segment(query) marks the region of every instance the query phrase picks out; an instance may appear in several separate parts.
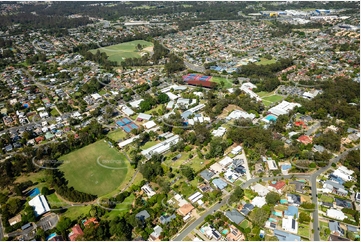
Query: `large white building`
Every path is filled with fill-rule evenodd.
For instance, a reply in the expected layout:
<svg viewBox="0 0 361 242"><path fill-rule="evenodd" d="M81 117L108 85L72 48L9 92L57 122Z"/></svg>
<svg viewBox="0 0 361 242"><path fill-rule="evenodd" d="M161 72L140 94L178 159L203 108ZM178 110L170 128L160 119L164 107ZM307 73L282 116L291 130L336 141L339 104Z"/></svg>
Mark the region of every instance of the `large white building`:
<svg viewBox="0 0 361 242"><path fill-rule="evenodd" d="M297 103L291 103L286 101L282 101L281 103L274 107L273 107L267 111L277 116L287 114L296 107L301 107L301 105Z"/></svg>
<svg viewBox="0 0 361 242"><path fill-rule="evenodd" d="M350 181L354 178L351 176L354 172L355 171L350 170L343 166L340 166L338 169L333 172L333 176L334 175L341 178L342 180L346 181Z"/></svg>
<svg viewBox="0 0 361 242"><path fill-rule="evenodd" d="M235 110L233 111L228 115L226 119L228 120L233 119L237 119L241 118L245 119L249 119L253 120L256 117L255 114L248 114L247 112L239 110Z"/></svg>
<svg viewBox="0 0 361 242"><path fill-rule="evenodd" d="M145 156L148 160L149 159L151 158L153 154L161 154L169 150L171 146L178 143L180 139L179 135L174 135L166 140L147 149L142 151L141 154Z"/></svg>
<svg viewBox="0 0 361 242"><path fill-rule="evenodd" d="M51 210L46 200L44 195L38 195L34 197L34 198L29 201L29 205L33 207L34 207L34 211L36 216L39 216Z"/></svg>

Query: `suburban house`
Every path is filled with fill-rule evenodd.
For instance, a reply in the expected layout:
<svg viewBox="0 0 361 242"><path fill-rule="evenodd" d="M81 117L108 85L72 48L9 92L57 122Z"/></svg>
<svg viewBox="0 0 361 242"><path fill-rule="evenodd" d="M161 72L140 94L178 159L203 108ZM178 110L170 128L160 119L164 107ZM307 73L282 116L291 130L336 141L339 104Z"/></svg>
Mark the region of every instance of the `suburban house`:
<svg viewBox="0 0 361 242"><path fill-rule="evenodd" d="M280 194L282 194L282 190L285 188L286 184L286 182L284 181L279 181L275 182L271 182L269 185L269 189L279 193Z"/></svg>
<svg viewBox="0 0 361 242"><path fill-rule="evenodd" d="M156 194L153 190L149 185L150 184L145 184L145 185L141 187L141 190L146 194L147 194L148 197L151 197Z"/></svg>
<svg viewBox="0 0 361 242"><path fill-rule="evenodd" d="M331 218L338 219L336 220L341 220L341 221L345 219L346 218L348 217L341 211L334 209L329 209L326 211L326 215Z"/></svg>
<svg viewBox="0 0 361 242"><path fill-rule="evenodd" d="M215 174L207 169L203 170L200 174L201 177L205 180L209 182Z"/></svg>
<svg viewBox="0 0 361 242"><path fill-rule="evenodd" d="M300 236L296 235L283 231L276 229L274 229L274 236L276 236L277 237L279 241L301 241L301 240Z"/></svg>
<svg viewBox="0 0 361 242"><path fill-rule="evenodd" d="M226 239L228 241L244 241L245 239L245 238L242 232L241 232L233 225L231 225L230 228L230 233L227 234Z"/></svg>
<svg viewBox="0 0 361 242"><path fill-rule="evenodd" d="M163 224L169 223L170 221L176 218L176 215L174 214L170 216L168 215L162 215L160 218L160 223Z"/></svg>
<svg viewBox="0 0 361 242"><path fill-rule="evenodd" d="M139 220L144 223L146 219L150 217L150 214L145 210L143 210L141 211L134 216Z"/></svg>
<svg viewBox="0 0 361 242"><path fill-rule="evenodd" d="M290 217L284 218L282 220L282 229L286 230L285 231L297 234L298 230L298 223L293 217L289 216Z"/></svg>
<svg viewBox="0 0 361 242"><path fill-rule="evenodd" d="M295 206L299 206L301 203L301 196L296 194L287 194L288 205L289 204Z"/></svg>
<svg viewBox="0 0 361 242"><path fill-rule="evenodd" d="M244 203L243 207L240 212L246 216L254 209L254 205L253 205L249 203L245 204Z"/></svg>
<svg viewBox="0 0 361 242"><path fill-rule="evenodd" d="M77 237L82 235L84 234L82 229L81 228L77 223L72 229L72 230L71 234L70 232L68 236L71 241L76 241Z"/></svg>
<svg viewBox="0 0 361 242"><path fill-rule="evenodd" d="M155 231L150 234L149 239L151 241L159 241L160 239L161 233L163 232L162 228L158 225L153 228L153 230Z"/></svg>
<svg viewBox="0 0 361 242"><path fill-rule="evenodd" d="M215 187L221 190L222 190L226 187L227 187L228 184L226 182L219 178L216 179L215 178L212 182Z"/></svg>
<svg viewBox="0 0 361 242"><path fill-rule="evenodd" d="M345 236L345 230L343 228L342 229L340 223L338 221L334 221L330 220L328 226L329 224L329 228L331 232L331 234L333 234L339 236Z"/></svg>
<svg viewBox="0 0 361 242"><path fill-rule="evenodd" d="M254 192L258 193L259 196L265 196L271 191L268 188L258 183L253 186L251 186L251 188Z"/></svg>
<svg viewBox="0 0 361 242"><path fill-rule="evenodd" d="M190 215L191 211L192 212L194 208L190 203L186 203L188 204L185 204L178 209L177 211L180 215L186 217L184 216Z"/></svg>
<svg viewBox="0 0 361 242"><path fill-rule="evenodd" d="M21 222L21 214L19 214L9 219L8 221L11 227L12 226L16 224L19 222Z"/></svg>
<svg viewBox="0 0 361 242"><path fill-rule="evenodd" d="M224 213L225 215L228 219L236 224L240 224L245 218L244 216L235 209L234 209L230 211L227 211Z"/></svg>

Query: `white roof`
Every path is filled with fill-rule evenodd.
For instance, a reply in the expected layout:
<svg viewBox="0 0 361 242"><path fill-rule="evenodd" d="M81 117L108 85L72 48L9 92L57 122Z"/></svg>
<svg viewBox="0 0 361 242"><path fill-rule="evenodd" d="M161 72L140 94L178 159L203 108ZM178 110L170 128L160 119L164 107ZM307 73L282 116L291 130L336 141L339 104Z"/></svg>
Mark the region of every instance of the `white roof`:
<svg viewBox="0 0 361 242"><path fill-rule="evenodd" d="M196 192L196 193L192 195L187 199L191 201L191 203L195 203L196 202L204 196L199 192Z"/></svg>
<svg viewBox="0 0 361 242"><path fill-rule="evenodd" d="M172 100L176 100L178 97L178 96L170 92L166 92L165 94Z"/></svg>
<svg viewBox="0 0 361 242"><path fill-rule="evenodd" d="M147 184L146 184L140 188L146 193L148 197L151 197L156 194L151 187Z"/></svg>
<svg viewBox="0 0 361 242"><path fill-rule="evenodd" d="M149 121L143 124L143 126L147 129L148 129L152 128L156 126L156 123L153 121Z"/></svg>
<svg viewBox="0 0 361 242"><path fill-rule="evenodd" d="M168 109L172 109L174 105L174 101L169 101L166 107Z"/></svg>
<svg viewBox="0 0 361 242"><path fill-rule="evenodd" d="M233 162L233 159L228 156L225 157L225 158L218 162L221 166L226 167Z"/></svg>
<svg viewBox="0 0 361 242"><path fill-rule="evenodd" d="M258 196L254 198L251 203L253 205L260 208L264 205L266 204L266 202L265 197L262 197Z"/></svg>
<svg viewBox="0 0 361 242"><path fill-rule="evenodd" d="M121 148L122 148L131 143L135 141L134 140L138 139L139 137L139 135L137 135L133 137L124 141L121 142L117 145Z"/></svg>
<svg viewBox="0 0 361 242"><path fill-rule="evenodd" d="M283 218L282 221L282 229L283 229L289 232L296 233L297 235L298 229L298 222L295 220L294 224L293 221L293 217L289 217L287 218ZM292 227L293 223L295 227L293 229Z"/></svg>
<svg viewBox="0 0 361 242"><path fill-rule="evenodd" d="M329 217L341 220L345 220L343 219L347 217L348 216L344 216L346 215L341 211L334 209L329 209L326 211L326 215Z"/></svg>
<svg viewBox="0 0 361 242"><path fill-rule="evenodd" d="M156 154L161 154L169 149L173 144L177 144L180 139L179 135L175 135L170 138L162 142L151 147L143 151L140 153L148 158L150 158L153 154L158 153Z"/></svg>
<svg viewBox="0 0 361 242"><path fill-rule="evenodd" d="M120 108L122 112L129 116L133 115L134 113L134 111L132 109L125 105L121 105Z"/></svg>
<svg viewBox="0 0 361 242"><path fill-rule="evenodd" d="M253 190L258 193L258 195L263 197L267 195L270 191L268 188L262 185L257 183L258 184L255 184L252 188L251 186L252 190Z"/></svg>
<svg viewBox="0 0 361 242"><path fill-rule="evenodd" d="M239 146L237 146L233 149L232 149L231 153L235 155L238 154L241 150L242 152L242 147L238 145Z"/></svg>
<svg viewBox="0 0 361 242"><path fill-rule="evenodd" d="M139 99L141 100L132 101L134 102L129 102L130 105L134 108L138 108L140 103L145 99Z"/></svg>
<svg viewBox="0 0 361 242"><path fill-rule="evenodd" d="M46 200L44 195L38 195L34 197L34 198L29 201L29 205L33 207L34 207L34 211L36 216L42 215L43 214L51 210Z"/></svg>
<svg viewBox="0 0 361 242"><path fill-rule="evenodd" d="M93 94L91 94L92 98L96 100L102 98L100 97L102 96L97 93Z"/></svg>
<svg viewBox="0 0 361 242"><path fill-rule="evenodd" d="M217 130L213 130L212 133L215 137L222 137L225 133L226 132L226 128L222 127L219 127Z"/></svg>
<svg viewBox="0 0 361 242"><path fill-rule="evenodd" d="M267 159L267 163L270 170L277 170L278 168L276 162L273 160L271 160Z"/></svg>
<svg viewBox="0 0 361 242"><path fill-rule="evenodd" d="M139 113L138 118L137 116L137 120L139 118L145 120L150 120L152 116L152 115L147 114L143 113Z"/></svg>
<svg viewBox="0 0 361 242"><path fill-rule="evenodd" d="M289 111L290 111L297 106L300 107L301 107L301 105L297 103L291 103L286 101L282 101L281 103L274 107L273 107L267 111L271 112L273 114L277 115L277 116L289 113Z"/></svg>
<svg viewBox="0 0 361 242"><path fill-rule="evenodd" d="M216 172L217 173L223 172L222 171L223 167L218 163L216 163L212 165L211 164L210 169Z"/></svg>
<svg viewBox="0 0 361 242"><path fill-rule="evenodd" d="M235 110L233 111L229 114L227 118L230 119L237 119L241 118L254 120L253 119L256 117L255 114L248 114L247 112L239 110Z"/></svg>

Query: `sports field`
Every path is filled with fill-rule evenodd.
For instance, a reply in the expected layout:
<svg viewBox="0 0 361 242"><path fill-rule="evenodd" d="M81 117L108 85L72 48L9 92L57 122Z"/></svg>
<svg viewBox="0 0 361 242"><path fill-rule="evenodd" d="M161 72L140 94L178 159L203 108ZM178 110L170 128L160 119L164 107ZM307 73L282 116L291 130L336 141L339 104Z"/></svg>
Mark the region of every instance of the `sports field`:
<svg viewBox="0 0 361 242"><path fill-rule="evenodd" d="M231 79L229 77L227 81L227 78L219 77L215 77L213 76L211 80L212 81L220 84L222 80L223 82L224 80L224 87L227 88L231 88L233 84Z"/></svg>
<svg viewBox="0 0 361 242"><path fill-rule="evenodd" d="M278 102L284 99L284 97L279 95L273 95L271 96L263 97L262 100L265 106L268 106L276 102Z"/></svg>
<svg viewBox="0 0 361 242"><path fill-rule="evenodd" d="M127 134L122 129L118 129L114 131L107 134L108 137L116 142L118 142L120 140L126 139L125 138Z"/></svg>
<svg viewBox="0 0 361 242"><path fill-rule="evenodd" d="M129 163L124 155L120 153L114 148L110 148L109 144L103 140L97 142L63 156L58 159L65 162L60 166L60 170L64 172L65 177L69 182L68 187L73 186L76 190L100 196L107 194L117 189L125 179L129 169L131 169Z"/></svg>
<svg viewBox="0 0 361 242"><path fill-rule="evenodd" d="M112 61L117 61L119 65L125 58L137 58L141 57L141 53L145 53L150 52L152 51L153 43L142 40L135 40L137 41L132 41L119 44L105 47L103 47L96 49L90 50L92 54L96 53L98 49L100 52L105 52L109 58L108 59ZM140 51L136 48L139 43L144 48Z"/></svg>

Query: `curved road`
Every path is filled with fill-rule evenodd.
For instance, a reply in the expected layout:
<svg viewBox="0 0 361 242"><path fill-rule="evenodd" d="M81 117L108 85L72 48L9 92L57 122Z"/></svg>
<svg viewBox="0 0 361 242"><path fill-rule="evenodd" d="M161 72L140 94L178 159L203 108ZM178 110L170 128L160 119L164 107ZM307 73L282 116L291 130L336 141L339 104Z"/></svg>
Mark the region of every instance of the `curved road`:
<svg viewBox="0 0 361 242"><path fill-rule="evenodd" d="M336 163L347 155L349 151L359 149L359 146L347 150L342 153L336 157L330 160L328 165L319 169L315 172L311 174L295 174L287 175L272 177L266 177L262 178L260 177L251 179L242 184L241 187L244 189L250 186L252 183L257 182L261 179L263 181L267 181L275 179L290 179L291 177L305 179L309 180L312 188L312 203L316 204L316 208L313 213L313 217L314 223L313 221L314 236L313 241L320 241L320 238L318 228L318 216L317 193L317 188L316 179L320 174L324 172L331 167L332 163ZM176 235L176 237L172 240L177 241L181 241L191 232L198 226L202 223L207 215L212 214L216 209L216 211L222 206L226 203L230 195L227 195L223 200L210 208L200 217L196 220L180 233Z"/></svg>

